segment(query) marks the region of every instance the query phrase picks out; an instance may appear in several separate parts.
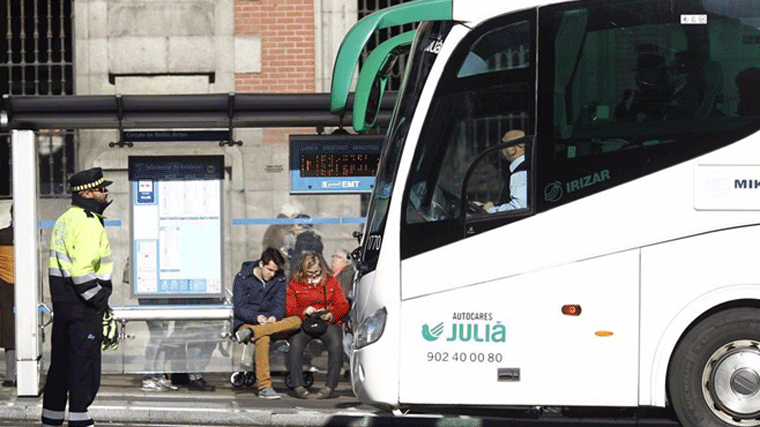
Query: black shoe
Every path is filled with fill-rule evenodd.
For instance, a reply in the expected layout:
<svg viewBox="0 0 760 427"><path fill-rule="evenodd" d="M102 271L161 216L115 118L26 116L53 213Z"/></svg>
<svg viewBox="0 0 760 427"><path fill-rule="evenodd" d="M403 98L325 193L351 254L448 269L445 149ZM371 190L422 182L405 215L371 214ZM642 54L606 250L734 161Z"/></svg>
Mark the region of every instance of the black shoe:
<svg viewBox="0 0 760 427"><path fill-rule="evenodd" d="M216 387L207 383L203 378L195 380L190 380L188 384L188 389L198 391L215 391Z"/></svg>
<svg viewBox="0 0 760 427"><path fill-rule="evenodd" d="M16 387L16 381L9 380L5 380L2 382L2 386L5 387Z"/></svg>
<svg viewBox="0 0 760 427"><path fill-rule="evenodd" d="M178 386L185 386L189 384L189 375L186 373L172 373L170 376L171 382L173 385Z"/></svg>

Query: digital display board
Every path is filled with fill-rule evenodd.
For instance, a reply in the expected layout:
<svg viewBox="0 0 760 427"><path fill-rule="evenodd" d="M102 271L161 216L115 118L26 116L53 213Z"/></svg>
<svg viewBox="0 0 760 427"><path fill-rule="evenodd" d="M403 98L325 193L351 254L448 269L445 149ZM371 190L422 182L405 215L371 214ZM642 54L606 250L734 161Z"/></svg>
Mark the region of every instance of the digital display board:
<svg viewBox="0 0 760 427"><path fill-rule="evenodd" d="M373 188L381 151L384 139L383 135L290 135L290 173L291 193L354 193L371 192Z"/></svg>
<svg viewBox="0 0 760 427"><path fill-rule="evenodd" d="M129 172L132 212L132 241L131 270L132 296L141 298L194 297L223 297L222 276L222 226L221 199L224 170L224 156L129 156Z"/></svg>

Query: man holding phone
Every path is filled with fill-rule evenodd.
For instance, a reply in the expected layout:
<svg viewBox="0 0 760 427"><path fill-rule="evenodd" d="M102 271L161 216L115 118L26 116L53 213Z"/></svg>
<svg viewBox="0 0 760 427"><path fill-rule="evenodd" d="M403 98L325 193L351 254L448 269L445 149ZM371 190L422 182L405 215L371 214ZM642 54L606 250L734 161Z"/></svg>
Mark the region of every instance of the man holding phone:
<svg viewBox="0 0 760 427"><path fill-rule="evenodd" d="M233 287L233 311L234 315L233 328L236 339L240 342L252 342L254 346L254 364L260 398L275 399L282 397L272 388L269 360L269 346L272 338L283 338L300 328L302 320L296 316L285 318L287 281L282 269L285 263L284 257L276 248L266 248L258 261L243 263L240 272L236 275Z"/></svg>

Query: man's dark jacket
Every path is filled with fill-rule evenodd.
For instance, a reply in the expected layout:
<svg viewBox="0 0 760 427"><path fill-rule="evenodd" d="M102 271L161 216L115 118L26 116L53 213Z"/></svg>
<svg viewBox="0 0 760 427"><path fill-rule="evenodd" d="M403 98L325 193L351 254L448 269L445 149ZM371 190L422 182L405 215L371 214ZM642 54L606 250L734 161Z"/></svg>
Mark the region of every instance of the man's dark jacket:
<svg viewBox="0 0 760 427"><path fill-rule="evenodd" d="M285 316L287 281L284 274L280 268L271 280L265 283L254 275L254 268L259 265L259 261L243 262L240 272L236 275L233 286L233 309L234 317L232 330L236 331L242 324L258 325L257 316L262 315L268 317L272 316L281 321Z"/></svg>

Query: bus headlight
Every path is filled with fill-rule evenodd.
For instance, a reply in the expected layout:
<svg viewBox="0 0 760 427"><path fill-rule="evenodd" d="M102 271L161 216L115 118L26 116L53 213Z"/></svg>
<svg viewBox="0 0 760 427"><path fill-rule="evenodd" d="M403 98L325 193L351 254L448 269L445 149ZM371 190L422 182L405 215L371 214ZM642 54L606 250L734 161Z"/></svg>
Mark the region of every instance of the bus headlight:
<svg viewBox="0 0 760 427"><path fill-rule="evenodd" d="M383 307L364 320L355 332L354 344L356 349L358 349L377 341L383 334L388 311Z"/></svg>

